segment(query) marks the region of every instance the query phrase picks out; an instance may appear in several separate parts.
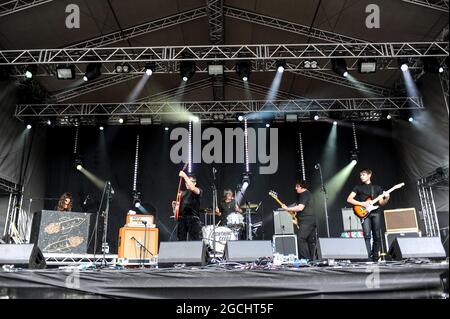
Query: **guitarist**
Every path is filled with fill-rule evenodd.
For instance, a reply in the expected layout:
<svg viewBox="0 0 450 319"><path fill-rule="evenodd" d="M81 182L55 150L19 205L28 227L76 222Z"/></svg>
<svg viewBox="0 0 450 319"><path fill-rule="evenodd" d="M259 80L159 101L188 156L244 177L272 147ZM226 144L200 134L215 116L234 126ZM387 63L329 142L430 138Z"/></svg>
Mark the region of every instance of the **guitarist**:
<svg viewBox="0 0 450 319"><path fill-rule="evenodd" d="M358 205L368 208L373 202L369 199L374 199L379 196L383 195L382 199L378 203L383 206L386 205L389 200L390 194L386 192L383 192L381 187L377 185L373 185L371 181L372 173L370 169L366 168L360 171L360 179L363 184L356 185L347 198L347 202L355 206ZM374 262L378 261L381 244L381 219L379 209L376 209L371 212L362 223L365 241L369 256ZM373 237L373 246L371 249L371 233Z"/></svg>
<svg viewBox="0 0 450 319"><path fill-rule="evenodd" d="M298 219L298 226L297 234L299 253L299 258L313 260L315 249L316 218L312 210L309 208L312 197L311 192L306 188L308 187L306 181L298 180L295 185L295 189L297 197L295 204L290 207L283 205L281 209L292 212L297 213Z"/></svg>
<svg viewBox="0 0 450 319"><path fill-rule="evenodd" d="M178 220L177 235L179 241L194 240L201 240L201 223L199 214L200 210L200 202L202 191L197 185L197 178L193 175L188 176L184 171L180 171L179 176L184 180L186 189L182 193L180 203L180 215ZM172 202L172 207L175 209L176 202Z"/></svg>

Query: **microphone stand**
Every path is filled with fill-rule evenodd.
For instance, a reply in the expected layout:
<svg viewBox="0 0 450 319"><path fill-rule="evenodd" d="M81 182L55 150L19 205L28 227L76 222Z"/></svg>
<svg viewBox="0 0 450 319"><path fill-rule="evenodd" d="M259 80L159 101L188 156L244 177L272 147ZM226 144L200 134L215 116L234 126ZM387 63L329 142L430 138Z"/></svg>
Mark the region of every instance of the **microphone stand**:
<svg viewBox="0 0 450 319"><path fill-rule="evenodd" d="M108 184L106 182L103 189L101 200L100 203L96 216L95 228L94 233L94 238L93 257L95 267L97 266L96 263L96 252L97 248L98 232L98 228L99 216L102 208L105 195L105 194L107 191ZM92 235L91 238L92 240ZM88 246L90 243L89 241L89 243Z"/></svg>
<svg viewBox="0 0 450 319"><path fill-rule="evenodd" d="M243 199L247 206L246 210L247 228L247 235L246 233L247 240L253 240L252 232L251 215L251 210L250 205L247 198L244 193L243 194L240 188L239 191L239 192L242 196L242 201Z"/></svg>
<svg viewBox="0 0 450 319"><path fill-rule="evenodd" d="M213 197L213 203L212 207L213 211L212 213L213 231L212 235L213 249L213 257L211 261L213 263L217 262L216 261L216 211L218 207L217 193L216 182L216 177L215 172L216 174L216 169L213 167L212 171L213 175L212 193Z"/></svg>
<svg viewBox="0 0 450 319"><path fill-rule="evenodd" d="M107 190L106 197L107 195L106 202L106 207L104 213L104 228L102 244L103 258L102 265L107 266L106 257L106 251L108 247L107 240L107 229L109 212L110 202L112 200L113 190L111 184L111 182L107 181Z"/></svg>
<svg viewBox="0 0 450 319"><path fill-rule="evenodd" d="M329 239L330 235L328 218L327 196L327 193L324 182L323 181L323 177L321 167L319 164L317 167L318 171L319 170L321 185L321 189L323 193L324 207L326 222L327 236Z"/></svg>

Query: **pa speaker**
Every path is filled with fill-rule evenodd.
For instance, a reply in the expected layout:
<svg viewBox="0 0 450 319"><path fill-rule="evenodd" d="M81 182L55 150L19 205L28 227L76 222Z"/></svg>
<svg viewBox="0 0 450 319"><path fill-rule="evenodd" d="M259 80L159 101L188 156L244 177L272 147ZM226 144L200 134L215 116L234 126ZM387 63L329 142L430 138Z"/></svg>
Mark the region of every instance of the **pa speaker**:
<svg viewBox="0 0 450 319"><path fill-rule="evenodd" d="M405 238L397 237L394 241L389 251L389 254L393 260L398 260L410 258L446 258L446 254L443 246L441 241L439 237L432 237L410 238Z"/></svg>
<svg viewBox="0 0 450 319"><path fill-rule="evenodd" d="M41 269L46 267L45 259L40 249L36 245L32 244L0 244L0 265L13 265L22 268L37 269Z"/></svg>
<svg viewBox="0 0 450 319"><path fill-rule="evenodd" d="M203 241L180 241L178 242L161 242L160 245L158 259L158 266L164 267L165 266L169 267L176 264L195 265L206 265L206 249L205 245Z"/></svg>
<svg viewBox="0 0 450 319"><path fill-rule="evenodd" d="M252 262L264 257L273 258L273 252L272 245L271 241L259 241L228 241L226 245L224 254L227 261L236 262Z"/></svg>
<svg viewBox="0 0 450 319"><path fill-rule="evenodd" d="M318 243L318 249L319 259L340 259L363 260L368 260L368 254L367 249L364 238L319 238Z"/></svg>

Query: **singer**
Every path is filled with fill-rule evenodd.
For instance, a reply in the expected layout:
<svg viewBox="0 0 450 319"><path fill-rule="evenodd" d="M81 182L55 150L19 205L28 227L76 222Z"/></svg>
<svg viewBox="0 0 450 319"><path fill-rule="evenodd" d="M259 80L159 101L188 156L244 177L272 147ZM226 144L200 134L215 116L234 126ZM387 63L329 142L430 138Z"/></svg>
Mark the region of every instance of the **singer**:
<svg viewBox="0 0 450 319"><path fill-rule="evenodd" d="M73 203L73 198L71 194L71 193L66 192L61 195L57 205L56 210L62 212L68 212L72 211Z"/></svg>

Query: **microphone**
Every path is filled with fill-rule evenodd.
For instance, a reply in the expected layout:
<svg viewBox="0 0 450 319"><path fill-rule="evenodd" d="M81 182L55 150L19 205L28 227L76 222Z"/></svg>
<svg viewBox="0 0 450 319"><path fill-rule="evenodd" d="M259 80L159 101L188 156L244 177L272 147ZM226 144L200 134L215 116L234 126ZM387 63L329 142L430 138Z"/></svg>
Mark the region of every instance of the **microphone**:
<svg viewBox="0 0 450 319"><path fill-rule="evenodd" d="M318 162L314 167L315 169L319 169L320 168L320 164Z"/></svg>
<svg viewBox="0 0 450 319"><path fill-rule="evenodd" d="M90 199L90 195L87 195L84 201L83 200L83 205L86 205L88 200Z"/></svg>
<svg viewBox="0 0 450 319"><path fill-rule="evenodd" d="M147 223L147 221L143 220L141 220L142 224L146 225Z"/></svg>

